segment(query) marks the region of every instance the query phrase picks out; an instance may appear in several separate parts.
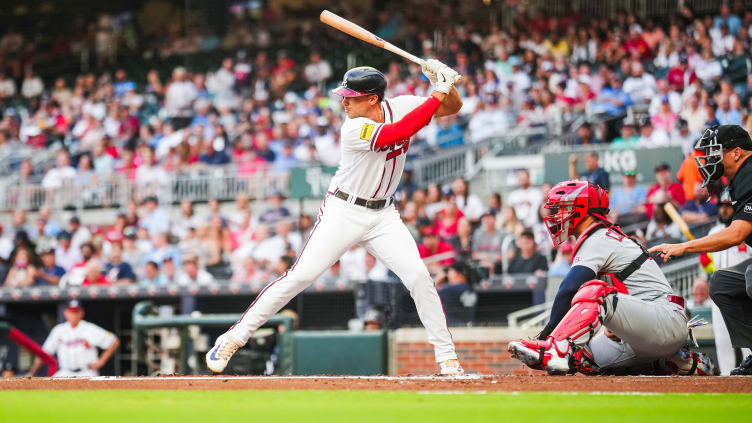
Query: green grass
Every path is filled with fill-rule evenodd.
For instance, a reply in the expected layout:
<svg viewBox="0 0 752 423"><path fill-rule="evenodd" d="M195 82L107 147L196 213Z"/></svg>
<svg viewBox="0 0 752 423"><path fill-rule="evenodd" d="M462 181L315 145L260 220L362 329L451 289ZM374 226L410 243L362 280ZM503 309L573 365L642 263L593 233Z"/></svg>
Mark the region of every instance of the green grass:
<svg viewBox="0 0 752 423"><path fill-rule="evenodd" d="M0 423L42 422L47 423L72 422L78 423L155 422L227 422L249 423L324 422L331 423L448 422L457 423L480 422L609 422L681 422L748 421L752 415L752 395L738 394L705 394L611 395L607 394L487 393L443 394L439 393L339 391L101 391L0 391Z"/></svg>

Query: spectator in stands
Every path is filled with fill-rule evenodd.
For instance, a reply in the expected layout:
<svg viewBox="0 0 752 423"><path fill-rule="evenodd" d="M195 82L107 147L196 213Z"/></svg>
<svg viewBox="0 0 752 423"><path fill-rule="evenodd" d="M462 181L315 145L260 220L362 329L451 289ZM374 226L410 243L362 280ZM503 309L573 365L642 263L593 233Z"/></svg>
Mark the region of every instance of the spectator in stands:
<svg viewBox="0 0 752 423"><path fill-rule="evenodd" d="M505 231L497 229L496 224L496 214L488 212L481 217L481 224L474 232L472 238L472 244L473 258L477 259L486 267L492 267L493 262L499 259L502 241L508 235Z"/></svg>
<svg viewBox="0 0 752 423"><path fill-rule="evenodd" d="M71 244L73 248L80 248L91 240L91 233L85 226L81 225L80 219L76 216L74 216L69 219L69 225L71 237Z"/></svg>
<svg viewBox="0 0 752 423"><path fill-rule="evenodd" d="M681 233L679 227L669 218L664 209L666 202L655 204L651 219L646 230L646 240L650 241L661 238L665 238L677 240L681 238Z"/></svg>
<svg viewBox="0 0 752 423"><path fill-rule="evenodd" d="M585 154L584 159L586 171L580 175L578 175L577 165L578 157L576 154L572 154L569 159L569 173L571 179L582 179L594 184L598 185L607 190L610 190L610 179L608 174L604 169L599 166L599 156L597 152L592 151Z"/></svg>
<svg viewBox="0 0 752 423"><path fill-rule="evenodd" d="M365 271L366 279L372 281L389 281L389 271L384 264L377 260L374 256L367 252L365 254Z"/></svg>
<svg viewBox="0 0 752 423"><path fill-rule="evenodd" d="M76 264L82 261L83 259L80 248L74 248L72 245L70 232L62 231L57 235L58 244L55 250L55 262L68 272Z"/></svg>
<svg viewBox="0 0 752 423"><path fill-rule="evenodd" d="M459 210L451 192L445 192L442 198L444 206L435 216L435 225L438 236L445 240L448 240L457 233L457 226L460 219L464 217L464 215L461 210Z"/></svg>
<svg viewBox="0 0 752 423"><path fill-rule="evenodd" d="M467 181L461 178L457 178L453 181L452 190L457 206L467 219L473 222L477 222L480 218L484 211L484 207L480 199L476 195L469 193L469 185Z"/></svg>
<svg viewBox="0 0 752 423"><path fill-rule="evenodd" d="M42 180L42 187L47 190L51 194L55 191L60 189L65 186L70 187L68 184L72 184L76 176L76 171L70 164L70 158L68 154L65 150L61 150L56 157L56 166L47 171L47 172Z"/></svg>
<svg viewBox="0 0 752 423"><path fill-rule="evenodd" d="M347 286L348 282L347 278L342 274L340 261L338 260L328 269L324 272L314 284L314 288L317 290L322 290L327 287L339 289L340 290ZM287 266L288 260L284 260L285 256L280 259L275 270L277 272L281 271L283 272L290 268Z"/></svg>
<svg viewBox="0 0 752 423"><path fill-rule="evenodd" d="M41 78L39 76L35 75L31 67L27 67L25 72L25 76L21 86L21 93L25 98L30 99L36 98L42 95L44 89L44 85Z"/></svg>
<svg viewBox="0 0 752 423"><path fill-rule="evenodd" d="M156 196L149 196L144 199L143 206L144 204L145 212L139 222L139 226L146 229L150 235L161 233L169 233L170 227L170 219L169 215L166 211L159 207L159 202Z"/></svg>
<svg viewBox="0 0 752 423"><path fill-rule="evenodd" d="M169 285L177 283L178 272L175 264L171 256L167 256L164 260L160 269L160 272L164 280L165 284Z"/></svg>
<svg viewBox="0 0 752 423"><path fill-rule="evenodd" d="M536 247L534 235L531 230L527 229L516 238L516 245L519 250L510 261L506 273L513 274L533 274L537 276L544 276L548 270L548 263L545 257L536 251ZM494 274L502 274L501 262L497 261L495 264Z"/></svg>
<svg viewBox="0 0 752 423"><path fill-rule="evenodd" d="M542 201L542 194L540 190L531 186L529 171L525 169L517 171L518 188L512 191L507 199L507 203L512 209L516 213L516 217L526 226L531 226L537 222L537 211ZM513 233L509 229L505 227L508 233ZM506 226L506 219L504 223Z"/></svg>
<svg viewBox="0 0 752 423"><path fill-rule="evenodd" d="M136 281L136 277L131 265L122 259L123 251L123 247L121 242L113 242L111 245L109 259L105 265L104 272L109 280L116 284L121 285L130 284Z"/></svg>
<svg viewBox="0 0 752 423"><path fill-rule="evenodd" d="M616 221L623 221L627 220L631 221L630 215L645 216L645 202L647 198L647 192L644 186L636 183L636 172L633 170L627 170L623 172L622 185L615 188L610 192L610 201L611 217Z"/></svg>
<svg viewBox="0 0 752 423"><path fill-rule="evenodd" d="M577 130L578 137L575 143L579 145L584 145L597 144L602 142L594 135L591 124L585 121Z"/></svg>
<svg viewBox="0 0 752 423"><path fill-rule="evenodd" d="M671 144L681 147L683 155L687 156L694 151L694 145L697 139L699 139L699 135L691 132L686 120L680 118L677 122L675 131L671 135Z"/></svg>
<svg viewBox="0 0 752 423"><path fill-rule="evenodd" d="M637 147L639 136L636 131L634 121L630 118L624 120L621 130L621 136L614 139L611 144L611 149L633 149Z"/></svg>
<svg viewBox="0 0 752 423"><path fill-rule="evenodd" d="M198 258L196 255L189 254L183 258L182 272L179 273L177 277L177 284L184 286L190 286L209 285L215 283L214 277L203 268L199 267Z"/></svg>
<svg viewBox="0 0 752 423"><path fill-rule="evenodd" d="M420 256L426 263L426 265L431 273L434 274L440 270L442 266L447 266L454 262L454 251L451 245L447 242L439 238L437 228L427 225L421 226L420 230L422 235L422 241L418 246Z"/></svg>
<svg viewBox="0 0 752 423"><path fill-rule="evenodd" d="M198 98L198 90L192 81L188 77L186 68L178 67L173 70L172 80L167 86L165 97L165 107L170 118L170 123L175 130L181 129L187 126L191 121L193 117L193 102Z"/></svg>
<svg viewBox="0 0 752 423"><path fill-rule="evenodd" d="M101 262L96 259L91 259L85 266L85 278L81 284L82 286L97 285L110 285L111 281L107 277L106 275L102 273L102 269Z"/></svg>
<svg viewBox="0 0 752 423"><path fill-rule="evenodd" d="M620 116L626 114L626 108L632 105L632 101L630 95L623 90L622 79L618 74L614 73L609 76L608 81L596 98L592 109L596 113L604 113L613 116Z"/></svg>
<svg viewBox="0 0 752 423"><path fill-rule="evenodd" d="M699 277L694 280L692 287L692 293L691 298L687 300L686 306L688 309L693 310L697 308L707 308L711 307L712 302L709 296L709 286L707 281L704 277Z"/></svg>
<svg viewBox="0 0 752 423"><path fill-rule="evenodd" d="M275 190L267 197L267 201L271 207L262 213L259 219L260 222L271 225L282 219L290 217L290 211L282 205L285 198L284 194L280 190Z"/></svg>
<svg viewBox="0 0 752 423"><path fill-rule="evenodd" d="M450 265L447 270L437 277L437 283L441 285L438 292L445 310L448 325L467 325L473 322L475 315L475 310L477 302L477 295L468 283L469 275L472 270L465 262L457 261Z"/></svg>
<svg viewBox="0 0 752 423"><path fill-rule="evenodd" d="M700 96L697 92L688 96L684 102L682 111L680 113L680 117L687 121L689 129L692 133L699 133L704 130L706 122L708 121L708 116L705 110L701 105L700 100Z"/></svg>
<svg viewBox="0 0 752 423"><path fill-rule="evenodd" d="M455 254L455 260L466 261L473 258L472 239L472 226L468 219L463 217L458 220L456 234L449 238L448 241L454 250Z"/></svg>
<svg viewBox="0 0 752 423"><path fill-rule="evenodd" d="M644 119L640 124L640 136L637 141L637 148L654 148L667 147L670 145L670 141L668 137L668 133L664 130L660 128L654 128L650 119Z"/></svg>
<svg viewBox="0 0 752 423"><path fill-rule="evenodd" d="M288 140L284 142L281 152L277 154L273 163L273 169L278 172L289 172L293 168L299 165L299 160L295 156L293 151L294 145L294 141Z"/></svg>
<svg viewBox="0 0 752 423"><path fill-rule="evenodd" d="M234 283L241 283L250 284L259 288L260 288L262 284L266 282L269 274L258 267L253 257L246 257L239 266L233 268L231 281Z"/></svg>
<svg viewBox="0 0 752 423"><path fill-rule="evenodd" d="M332 71L330 63L321 57L318 51L313 51L310 56L310 61L304 68L303 73L305 78L309 83L317 85L319 89L324 89L324 85L332 76Z"/></svg>
<svg viewBox="0 0 752 423"><path fill-rule="evenodd" d="M571 266L573 247L570 242L566 242L561 244L557 251L555 259L552 263L548 271L548 276L564 278L571 268Z"/></svg>
<svg viewBox="0 0 752 423"><path fill-rule="evenodd" d="M18 248L15 253L15 256L6 276L4 282L3 286L9 288L18 288L30 286L34 283L36 272L36 267L33 262L31 254L29 250L25 248Z"/></svg>
<svg viewBox="0 0 752 423"><path fill-rule="evenodd" d="M651 74L644 72L644 68L641 62L635 59L631 64L631 71L630 75L624 82L623 90L630 95L631 100L636 104L640 104L647 105L656 93L657 89L655 78Z"/></svg>
<svg viewBox="0 0 752 423"><path fill-rule="evenodd" d="M154 152L154 148L148 145L143 145L139 150L142 162L135 171L135 180L139 190L140 195L157 197L162 194L161 187L169 178L167 173L164 168L156 163Z"/></svg>
<svg viewBox="0 0 752 423"><path fill-rule="evenodd" d="M677 123L678 119L677 115L672 111L668 96L664 96L661 100L658 112L651 116L651 122L654 129L663 131L669 134L673 133ZM669 140L670 144L674 144L673 140Z"/></svg>
<svg viewBox="0 0 752 423"><path fill-rule="evenodd" d="M149 287L157 287L166 285L165 278L161 274L159 270L159 266L156 262L152 261L148 261L144 266L143 272L143 276L140 277L138 281L140 286Z"/></svg>
<svg viewBox="0 0 752 423"><path fill-rule="evenodd" d="M693 197L691 201L687 201L679 210L683 219L689 224L709 222L712 218L718 214L717 206L712 202L708 201L708 190L704 187L703 187L701 182L697 182L695 188Z"/></svg>
<svg viewBox="0 0 752 423"><path fill-rule="evenodd" d="M38 218L44 223L44 228L43 235L50 237L55 238L62 229L58 223L51 219L51 209L47 206L43 206L39 208Z"/></svg>
<svg viewBox="0 0 752 423"><path fill-rule="evenodd" d="M45 247L40 254L41 265L36 270L35 279L34 284L39 286L52 285L58 285L62 276L65 274L65 269L55 263L55 249L51 247Z"/></svg>
<svg viewBox="0 0 752 423"><path fill-rule="evenodd" d="M4 72L0 70L0 99L11 98L16 94L16 86L15 82L12 78L8 78Z"/></svg>
<svg viewBox="0 0 752 423"><path fill-rule="evenodd" d="M656 183L648 190L647 197L647 201L645 205L647 217L651 218L653 213L653 205L659 203L672 202L679 209L686 201L683 188L680 184L672 180L670 167L667 163L663 163L655 167Z"/></svg>
<svg viewBox="0 0 752 423"><path fill-rule="evenodd" d="M143 260L156 262L159 266L167 256L171 257L178 267L182 261L178 249L168 243L168 233L156 233L151 236L151 242L153 246L153 250L146 255Z"/></svg>
<svg viewBox="0 0 752 423"><path fill-rule="evenodd" d="M719 98L718 108L715 115L716 119L720 125L741 125L742 121L741 114L739 110L732 109L730 106L730 101L729 97L725 95L721 95Z"/></svg>
<svg viewBox="0 0 752 423"><path fill-rule="evenodd" d="M507 204L501 207L500 219L502 223L502 230L508 234L515 237L521 234L525 228L525 225L519 220L517 216L516 211L511 205Z"/></svg>
<svg viewBox="0 0 752 423"><path fill-rule="evenodd" d="M123 261L128 263L133 268L140 266L147 251L141 249L137 241L137 232L136 227L130 226L125 228L123 241Z"/></svg>

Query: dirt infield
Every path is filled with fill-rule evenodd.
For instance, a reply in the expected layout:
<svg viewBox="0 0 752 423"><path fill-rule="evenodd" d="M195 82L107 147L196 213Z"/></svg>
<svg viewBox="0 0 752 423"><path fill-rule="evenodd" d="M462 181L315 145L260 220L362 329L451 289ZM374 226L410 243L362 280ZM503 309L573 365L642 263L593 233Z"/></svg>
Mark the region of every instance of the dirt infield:
<svg viewBox="0 0 752 423"><path fill-rule="evenodd" d="M145 389L166 390L339 390L394 391L511 392L596 392L643 393L752 393L752 377L595 377L575 376L555 377L537 376L470 376L454 379L434 377L347 377L333 376L285 377L228 377L224 376L194 377L187 376L155 377L125 377L121 378L107 377L74 379L23 378L0 380L0 390L78 390L111 389L141 390Z"/></svg>

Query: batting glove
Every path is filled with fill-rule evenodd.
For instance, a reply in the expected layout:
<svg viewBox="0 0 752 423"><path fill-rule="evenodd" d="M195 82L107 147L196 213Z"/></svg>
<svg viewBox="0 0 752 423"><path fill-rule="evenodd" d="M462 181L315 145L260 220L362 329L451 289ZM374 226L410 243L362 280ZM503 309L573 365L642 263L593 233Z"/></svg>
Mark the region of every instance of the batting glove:
<svg viewBox="0 0 752 423"><path fill-rule="evenodd" d="M431 83L435 85L437 81L437 74L441 68L445 66L443 63L435 59L430 59L423 62L422 71L424 75L428 78Z"/></svg>
<svg viewBox="0 0 752 423"><path fill-rule="evenodd" d="M455 83L455 81L459 79L459 74L454 70L444 65L437 74L437 81L435 85L435 90L444 93L448 95Z"/></svg>

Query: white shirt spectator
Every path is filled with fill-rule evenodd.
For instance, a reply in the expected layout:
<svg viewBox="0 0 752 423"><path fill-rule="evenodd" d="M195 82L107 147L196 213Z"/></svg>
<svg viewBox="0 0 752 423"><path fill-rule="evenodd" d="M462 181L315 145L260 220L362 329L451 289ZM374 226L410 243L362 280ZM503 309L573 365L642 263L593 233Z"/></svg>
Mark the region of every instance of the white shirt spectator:
<svg viewBox="0 0 752 423"><path fill-rule="evenodd" d="M14 80L3 76L0 80L0 98L4 98L11 97L16 94L16 85Z"/></svg>
<svg viewBox="0 0 752 423"><path fill-rule="evenodd" d="M681 112L683 102L680 94L675 91L671 91L667 94L671 110L673 113L678 114ZM663 95L659 94L651 99L648 112L650 116L658 115L663 99Z"/></svg>
<svg viewBox="0 0 752 423"><path fill-rule="evenodd" d="M64 183L72 183L76 175L76 169L70 166L65 166L63 167L54 167L47 172L42 180L42 187L49 190L58 189L62 187Z"/></svg>
<svg viewBox="0 0 752 423"><path fill-rule="evenodd" d="M68 271L76 264L82 261L83 259L79 248L75 248L71 245L66 251L62 246L58 245L55 250L55 264L60 266L67 271Z"/></svg>
<svg viewBox="0 0 752 423"><path fill-rule="evenodd" d="M21 93L24 97L29 98L40 96L44 90L44 86L42 80L37 76L32 76L31 78L27 77L23 81L21 89Z"/></svg>
<svg viewBox="0 0 752 423"><path fill-rule="evenodd" d="M467 197L467 199L463 196L456 196L455 199L457 206L463 213L466 218L470 220L478 220L481 216L484 213L485 209L480 199L475 195L472 194Z"/></svg>
<svg viewBox="0 0 752 423"><path fill-rule="evenodd" d="M710 60L704 60L700 61L695 69L695 73L700 80L704 83L710 83L722 75L722 68L720 62L714 59Z"/></svg>
<svg viewBox="0 0 752 423"><path fill-rule="evenodd" d="M640 136L637 142L638 144L638 148L654 148L667 147L671 145L670 140L668 135L665 130L659 129L653 129L652 133L648 136Z"/></svg>
<svg viewBox="0 0 752 423"><path fill-rule="evenodd" d="M252 256L255 260L260 261L266 260L273 265L286 252L284 240L278 237L272 237L261 242L254 248Z"/></svg>
<svg viewBox="0 0 752 423"><path fill-rule="evenodd" d="M314 83L324 82L329 79L332 75L332 70L330 64L325 60L321 59L317 64L312 62L306 65L304 69L304 75L306 79L309 83Z"/></svg>
<svg viewBox="0 0 752 423"><path fill-rule="evenodd" d="M210 285L215 283L215 278L208 272L204 268L199 268L197 274L195 278L190 277L186 272L182 271L179 273L176 279L177 284L183 286L203 286Z"/></svg>
<svg viewBox="0 0 752 423"><path fill-rule="evenodd" d="M488 108L491 106L486 106L481 110L476 112L470 120L468 127L470 131L470 138L472 143L477 143L492 137L497 136L507 130L506 119L503 112L494 108Z"/></svg>
<svg viewBox="0 0 752 423"><path fill-rule="evenodd" d="M343 277L350 281L362 281L367 278L365 264L365 258L366 252L364 248L360 246L355 246L343 254L340 259L340 271Z"/></svg>
<svg viewBox="0 0 752 423"><path fill-rule="evenodd" d="M538 210L542 201L542 193L540 189L531 186L526 189L519 188L511 192L508 197L507 202L515 211L518 218L527 227L531 227L538 222Z"/></svg>
<svg viewBox="0 0 752 423"><path fill-rule="evenodd" d="M644 73L639 77L631 76L624 81L623 90L630 95L633 102L638 103L646 103L650 101L657 92L656 82L654 77L648 73Z"/></svg>
<svg viewBox="0 0 752 423"><path fill-rule="evenodd" d="M191 81L186 80L182 81L176 81L170 84L165 96L165 105L167 112L170 117L187 117L193 114L192 104L197 99L197 90L194 84Z"/></svg>
<svg viewBox="0 0 752 423"><path fill-rule="evenodd" d="M85 244L91 240L91 232L85 226L80 226L75 232L70 235L72 235L71 240L71 248L80 249L81 245Z"/></svg>

